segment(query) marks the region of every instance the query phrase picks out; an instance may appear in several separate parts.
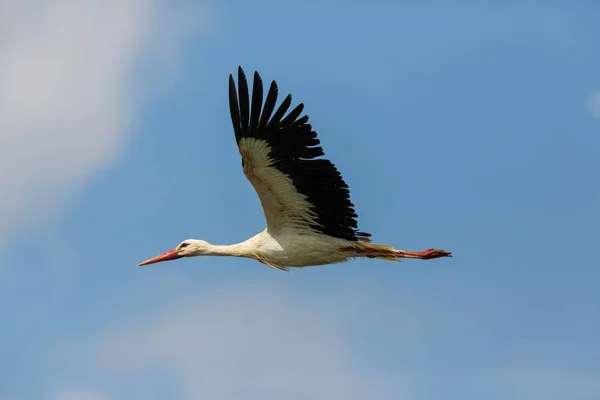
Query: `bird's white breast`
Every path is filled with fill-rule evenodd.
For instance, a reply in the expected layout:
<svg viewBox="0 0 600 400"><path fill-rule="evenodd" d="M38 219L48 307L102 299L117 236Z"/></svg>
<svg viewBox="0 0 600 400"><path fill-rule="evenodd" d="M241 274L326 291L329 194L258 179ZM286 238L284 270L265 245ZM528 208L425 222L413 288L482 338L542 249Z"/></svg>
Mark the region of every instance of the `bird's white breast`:
<svg viewBox="0 0 600 400"><path fill-rule="evenodd" d="M339 239L316 233L309 234L303 233L298 234L286 232L283 232L273 236L266 230L250 239L257 245L258 250L262 257L270 264L277 266L302 267L335 263L346 261L349 257L349 253L340 250L342 248L352 246L350 242L343 239Z"/></svg>

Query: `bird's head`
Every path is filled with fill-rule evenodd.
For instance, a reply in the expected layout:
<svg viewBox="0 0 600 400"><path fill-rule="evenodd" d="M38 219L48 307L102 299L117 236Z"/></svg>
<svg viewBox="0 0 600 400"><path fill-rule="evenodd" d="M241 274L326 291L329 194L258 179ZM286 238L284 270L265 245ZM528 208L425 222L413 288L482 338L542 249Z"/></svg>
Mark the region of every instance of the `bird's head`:
<svg viewBox="0 0 600 400"><path fill-rule="evenodd" d="M205 241L193 239L187 239L182 242L175 248L140 263L138 266L143 266L155 263L160 262L178 259L184 257L191 257L195 256L206 255L209 249L209 244Z"/></svg>

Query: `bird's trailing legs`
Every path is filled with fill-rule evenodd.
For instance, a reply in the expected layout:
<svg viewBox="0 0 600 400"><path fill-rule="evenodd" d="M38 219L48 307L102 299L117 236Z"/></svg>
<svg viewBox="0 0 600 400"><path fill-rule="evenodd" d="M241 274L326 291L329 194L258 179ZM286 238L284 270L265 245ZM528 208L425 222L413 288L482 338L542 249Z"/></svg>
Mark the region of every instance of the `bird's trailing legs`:
<svg viewBox="0 0 600 400"><path fill-rule="evenodd" d="M452 257L451 253L444 250L431 248L423 251L409 251L397 250L396 257L401 258L410 258L421 259L425 260L443 257Z"/></svg>
<svg viewBox="0 0 600 400"><path fill-rule="evenodd" d="M401 261L402 258L407 258L427 260L443 257L452 257L452 253L444 250L431 248L423 251L409 251L399 250L387 245L378 244L367 242L357 242L355 247L351 247L341 248L342 251L356 253L357 257L377 258L392 261Z"/></svg>

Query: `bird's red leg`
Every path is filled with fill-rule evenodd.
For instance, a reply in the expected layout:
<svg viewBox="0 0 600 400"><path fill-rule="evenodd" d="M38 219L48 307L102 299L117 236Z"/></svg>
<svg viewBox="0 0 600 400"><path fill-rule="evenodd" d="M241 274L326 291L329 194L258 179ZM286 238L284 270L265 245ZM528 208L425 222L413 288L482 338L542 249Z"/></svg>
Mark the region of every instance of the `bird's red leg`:
<svg viewBox="0 0 600 400"><path fill-rule="evenodd" d="M396 257L401 258L409 258L422 259L426 260L431 259L443 257L452 257L451 253L444 250L431 248L426 250L417 252L413 251L408 251L398 250Z"/></svg>
<svg viewBox="0 0 600 400"><path fill-rule="evenodd" d="M367 247L363 249L352 247L347 247L343 248L340 248L341 251L357 253L358 256L364 256L370 258L377 258L381 257L386 258L392 257L399 258L408 258L428 260L443 257L452 257L451 253L444 250L431 248L426 250L417 252L391 249L387 248Z"/></svg>

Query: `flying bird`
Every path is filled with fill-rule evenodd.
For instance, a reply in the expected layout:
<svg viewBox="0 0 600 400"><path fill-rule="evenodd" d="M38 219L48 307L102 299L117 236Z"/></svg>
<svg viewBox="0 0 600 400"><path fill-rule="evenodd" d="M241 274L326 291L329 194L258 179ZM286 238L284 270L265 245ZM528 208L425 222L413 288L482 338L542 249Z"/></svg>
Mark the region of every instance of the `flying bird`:
<svg viewBox="0 0 600 400"><path fill-rule="evenodd" d="M266 221L266 229L246 241L231 245L212 245L203 240L189 239L183 241L175 248L137 265L143 266L159 262L197 256L230 256L250 258L274 268L287 271L289 267L304 267L339 263L362 257L394 261L409 258L424 260L451 256L450 252L432 248L422 251L397 250L392 246L370 242L370 234L357 230L357 215L350 199L348 186L332 162L321 157L324 153L316 133L308 122L308 115L301 116L304 107L301 103L286 114L292 103L292 98L289 94L277 108L278 87L276 82L272 81L263 104L263 84L260 75L255 71L251 98L244 70L238 67L238 91L232 74L229 78L229 106L236 141L242 161L243 172L254 188L260 200Z"/></svg>

